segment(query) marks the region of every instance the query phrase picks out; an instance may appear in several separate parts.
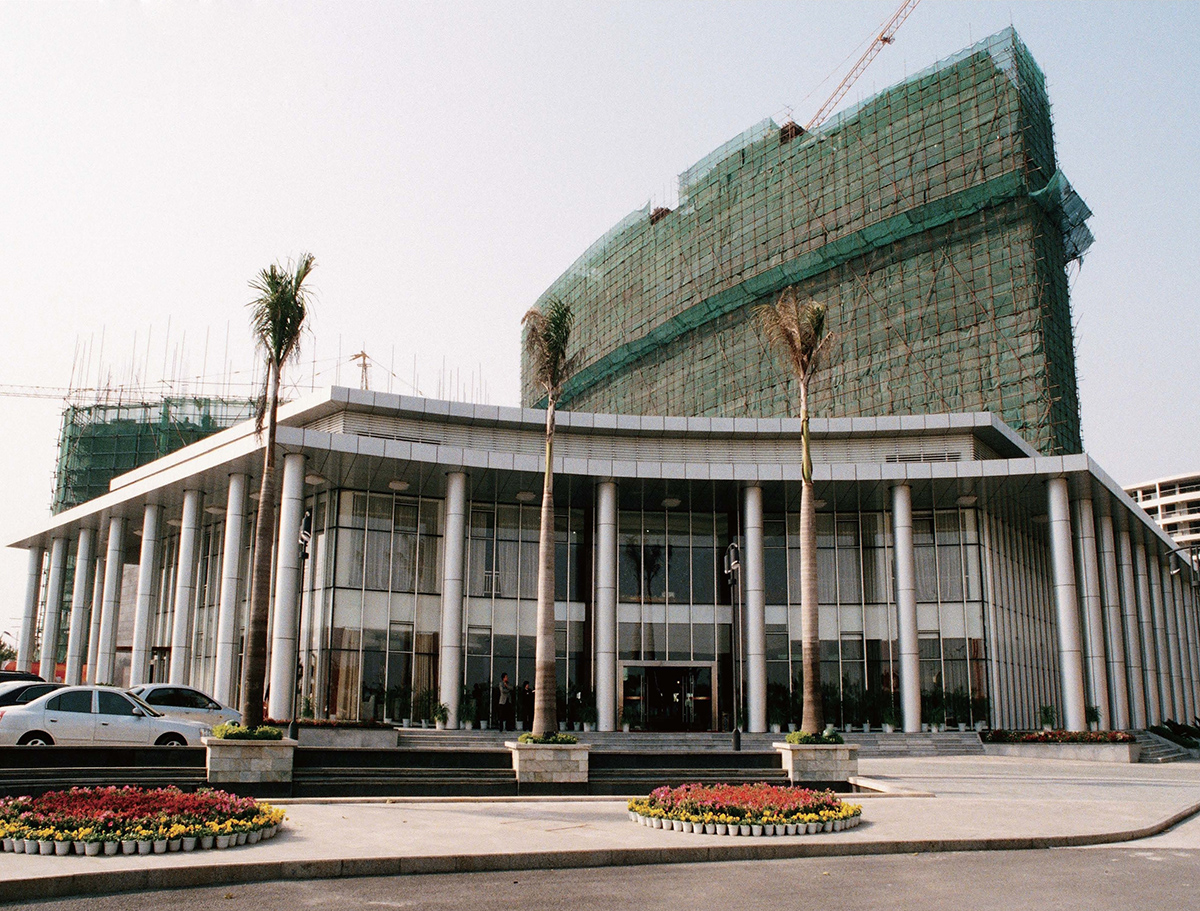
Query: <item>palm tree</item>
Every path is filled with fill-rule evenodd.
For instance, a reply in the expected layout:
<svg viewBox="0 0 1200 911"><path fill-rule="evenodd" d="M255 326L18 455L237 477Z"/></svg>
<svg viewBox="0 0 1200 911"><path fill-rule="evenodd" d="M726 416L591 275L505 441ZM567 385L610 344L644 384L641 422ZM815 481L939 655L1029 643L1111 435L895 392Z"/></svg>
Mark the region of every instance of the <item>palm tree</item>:
<svg viewBox="0 0 1200 911"><path fill-rule="evenodd" d="M809 428L809 382L818 368L821 356L830 344L831 335L825 331L826 306L813 301L799 302L794 286L783 290L774 304L757 307L761 325L770 347L783 357L799 385L799 399L802 434L802 483L800 541L801 567L801 619L803 686L802 731L817 734L822 728L822 704L819 677L818 591L817 587L815 513Z"/></svg>
<svg viewBox="0 0 1200 911"><path fill-rule="evenodd" d="M267 630L273 553L272 540L276 512L275 441L280 379L283 365L296 356L308 309L309 291L303 285L315 265L313 254L306 253L284 267L274 263L249 284L258 296L250 303L252 332L264 358L264 386L256 409L256 431L261 435L265 418L267 431L263 471L254 536L249 619L246 631L241 682L240 706L243 724L252 728L262 724L266 663Z"/></svg>
<svg viewBox="0 0 1200 911"><path fill-rule="evenodd" d="M537 736L549 736L557 730L554 593L555 589L553 475L553 444L556 406L565 380L573 363L566 357L573 317L570 305L552 298L541 308L533 307L524 315L525 345L535 382L545 391L547 402L544 479L540 519L537 624L533 733Z"/></svg>

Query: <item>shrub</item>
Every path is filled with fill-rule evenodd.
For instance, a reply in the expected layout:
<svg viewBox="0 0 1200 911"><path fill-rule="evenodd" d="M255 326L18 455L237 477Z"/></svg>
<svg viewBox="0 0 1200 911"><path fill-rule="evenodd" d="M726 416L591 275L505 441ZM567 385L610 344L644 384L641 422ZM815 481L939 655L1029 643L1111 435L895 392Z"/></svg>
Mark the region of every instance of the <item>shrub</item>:
<svg viewBox="0 0 1200 911"><path fill-rule="evenodd" d="M1150 732L1159 736L1187 749L1196 749L1198 745L1197 740L1185 734L1179 732L1165 725L1158 725L1147 728Z"/></svg>
<svg viewBox="0 0 1200 911"><path fill-rule="evenodd" d="M280 729L264 725L251 729L231 722L227 722L213 727L212 736L217 739L234 740L258 740L277 741L282 739L283 733Z"/></svg>
<svg viewBox="0 0 1200 911"><path fill-rule="evenodd" d="M843 737L835 731L824 731L819 734L813 734L801 731L795 731L787 734L785 739L787 743L795 745L814 744L822 745L839 744L845 743Z"/></svg>
<svg viewBox="0 0 1200 911"><path fill-rule="evenodd" d="M554 733L544 736L539 736L529 732L519 734L518 742L530 744L559 745L568 745L578 743L578 739L571 734L562 732Z"/></svg>

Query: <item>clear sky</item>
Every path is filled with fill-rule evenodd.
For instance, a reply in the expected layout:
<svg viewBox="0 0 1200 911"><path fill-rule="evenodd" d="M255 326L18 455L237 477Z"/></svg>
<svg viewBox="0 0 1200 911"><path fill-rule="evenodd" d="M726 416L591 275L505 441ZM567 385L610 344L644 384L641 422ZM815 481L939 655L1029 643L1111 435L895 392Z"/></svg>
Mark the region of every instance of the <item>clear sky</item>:
<svg viewBox="0 0 1200 911"><path fill-rule="evenodd" d="M768 115L807 121L896 2L502 3L64 3L0 2L0 307L0 385L67 386L81 345L92 350L90 379L103 363L113 381L205 376L248 383L252 357L245 320L249 278L273 260L311 249L318 261L313 335L305 342L303 382L355 384L359 375L346 358L362 346L375 361L372 387L408 391L415 368L424 394L446 393L451 370L495 403L517 402L520 316L593 239L647 199L671 202L676 175L722 142ZM1199 332L1196 237L1200 235L1200 3L978 3L924 0L845 101L857 101L1012 23L1047 74L1061 168L1094 211L1095 246L1071 281L1086 448L1121 484L1200 468L1194 353ZM32 531L48 514L61 402L1 395L0 544ZM0 552L0 630L18 631L26 565L23 552Z"/></svg>

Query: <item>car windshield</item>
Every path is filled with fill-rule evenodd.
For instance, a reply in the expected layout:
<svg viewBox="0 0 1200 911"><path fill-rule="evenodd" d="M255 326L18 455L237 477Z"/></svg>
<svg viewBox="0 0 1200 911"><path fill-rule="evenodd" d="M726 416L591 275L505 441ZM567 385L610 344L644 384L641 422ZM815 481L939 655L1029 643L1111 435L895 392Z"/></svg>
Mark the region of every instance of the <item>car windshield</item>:
<svg viewBox="0 0 1200 911"><path fill-rule="evenodd" d="M0 695L24 687L35 681L7 681L5 682L0 682Z"/></svg>
<svg viewBox="0 0 1200 911"><path fill-rule="evenodd" d="M152 707L148 704L136 694L130 691L126 691L125 695L129 698L140 708L150 716L155 717L161 717L163 713Z"/></svg>

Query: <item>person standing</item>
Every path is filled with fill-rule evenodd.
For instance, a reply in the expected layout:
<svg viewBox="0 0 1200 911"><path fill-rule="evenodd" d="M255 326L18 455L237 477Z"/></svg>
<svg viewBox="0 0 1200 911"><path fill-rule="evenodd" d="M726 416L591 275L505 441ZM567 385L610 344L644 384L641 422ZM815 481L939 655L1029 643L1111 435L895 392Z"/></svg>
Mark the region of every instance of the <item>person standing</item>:
<svg viewBox="0 0 1200 911"><path fill-rule="evenodd" d="M524 729L528 731L532 729L532 723L534 708L534 692L528 681L524 681L521 690L521 698L522 720Z"/></svg>
<svg viewBox="0 0 1200 911"><path fill-rule="evenodd" d="M502 730L511 731L515 729L514 697L514 692L507 673L502 673L499 688L498 704L499 708L499 717Z"/></svg>

